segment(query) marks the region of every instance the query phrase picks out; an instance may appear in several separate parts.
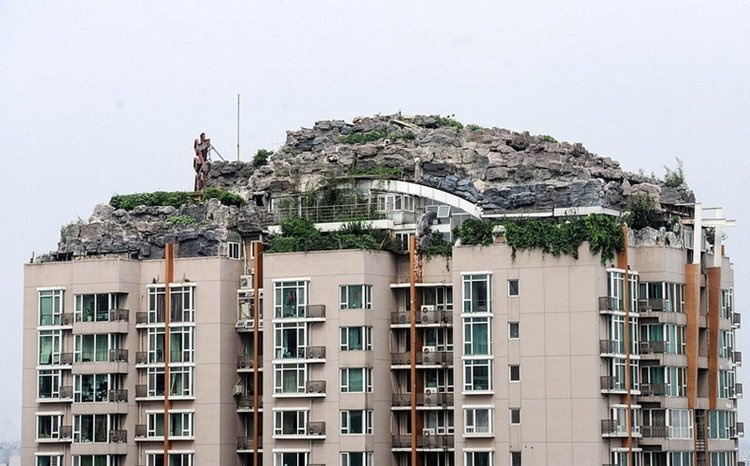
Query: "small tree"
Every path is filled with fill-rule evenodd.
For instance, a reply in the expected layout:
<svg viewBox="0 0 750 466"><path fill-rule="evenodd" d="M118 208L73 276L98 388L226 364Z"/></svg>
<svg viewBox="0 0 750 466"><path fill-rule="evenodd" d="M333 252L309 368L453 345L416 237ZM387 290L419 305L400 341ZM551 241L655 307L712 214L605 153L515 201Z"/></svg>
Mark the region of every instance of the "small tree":
<svg viewBox="0 0 750 466"><path fill-rule="evenodd" d="M265 149L259 149L256 153L253 159L253 166L257 168L258 167L266 165L268 163L268 159L272 153L272 152Z"/></svg>
<svg viewBox="0 0 750 466"><path fill-rule="evenodd" d="M654 228L660 228L663 223L659 210L655 204L654 200L647 195L639 194L640 195L631 196L628 201L628 209L630 212L625 219L626 223L633 229L637 230L648 226Z"/></svg>
<svg viewBox="0 0 750 466"><path fill-rule="evenodd" d="M677 167L675 171L664 165L665 171L664 181L666 186L672 188L676 188L682 186L685 182L685 177L683 167L683 161L676 157Z"/></svg>

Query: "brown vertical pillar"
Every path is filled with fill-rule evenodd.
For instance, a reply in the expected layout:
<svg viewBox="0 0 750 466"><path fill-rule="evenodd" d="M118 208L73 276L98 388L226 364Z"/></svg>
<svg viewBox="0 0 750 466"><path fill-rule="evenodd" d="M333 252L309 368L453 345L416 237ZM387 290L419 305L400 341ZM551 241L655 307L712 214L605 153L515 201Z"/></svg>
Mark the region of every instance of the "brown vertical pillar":
<svg viewBox="0 0 750 466"><path fill-rule="evenodd" d="M261 391L259 386L260 350L260 331L259 331L261 307L260 296L260 291L263 285L263 259L262 261L263 245L258 241L253 244L254 248L253 281L253 349L253 415L252 419L253 431L253 465L256 466L260 465L259 450L260 446L259 423L260 414L259 412Z"/></svg>
<svg viewBox="0 0 750 466"><path fill-rule="evenodd" d="M422 425L418 416L417 407L417 394L422 385L418 383L416 366L417 362L417 352L419 348L416 327L416 323L420 302L416 288L416 284L419 280L421 274L417 274L418 263L419 259L417 249L417 236L411 236L409 241L410 275L410 357L411 420L411 466L421 466L421 458L417 453L418 437Z"/></svg>
<svg viewBox="0 0 750 466"><path fill-rule="evenodd" d="M708 332L708 359L709 381L709 409L716 409L717 402L718 388L719 348L719 329L720 307L721 283L721 267L712 267L707 269L708 301L708 316L707 320Z"/></svg>
<svg viewBox="0 0 750 466"><path fill-rule="evenodd" d="M687 374L687 387L688 407L696 410L697 404L699 329L700 297L700 264L692 263L686 264L685 269L686 284L685 289L685 311L687 319L686 336Z"/></svg>
<svg viewBox="0 0 750 466"><path fill-rule="evenodd" d="M165 466L169 464L169 460L168 453L171 448L169 437L170 425L169 427L171 403L169 398L170 382L170 371L169 365L171 353L170 346L171 296L170 291L170 285L173 281L174 275L174 244L168 242L165 246L165 275L164 304L165 308L164 313L165 326L164 331L164 401L163 405L164 417L163 463Z"/></svg>

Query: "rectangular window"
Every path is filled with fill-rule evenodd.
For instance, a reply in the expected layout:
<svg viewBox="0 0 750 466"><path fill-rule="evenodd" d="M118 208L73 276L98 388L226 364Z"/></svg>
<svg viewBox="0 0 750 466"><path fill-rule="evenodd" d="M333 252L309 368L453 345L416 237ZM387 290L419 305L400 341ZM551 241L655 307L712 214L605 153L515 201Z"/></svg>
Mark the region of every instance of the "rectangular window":
<svg viewBox="0 0 750 466"><path fill-rule="evenodd" d="M56 290L43 290L38 292L39 324L41 326L61 325L61 315L63 312L63 302L64 290L58 289Z"/></svg>
<svg viewBox="0 0 750 466"><path fill-rule="evenodd" d="M163 454L147 454L147 466L193 466L193 453L168 453L169 460L167 465L164 463Z"/></svg>
<svg viewBox="0 0 750 466"><path fill-rule="evenodd" d="M491 321L489 317L467 317L463 319L464 323L464 355L490 355L492 346L491 331Z"/></svg>
<svg viewBox="0 0 750 466"><path fill-rule="evenodd" d="M274 393L304 393L306 382L306 364L279 364L274 366Z"/></svg>
<svg viewBox="0 0 750 466"><path fill-rule="evenodd" d="M480 312L491 312L490 302L491 295L490 288L490 274L476 274L472 275L463 275L463 313Z"/></svg>
<svg viewBox="0 0 750 466"><path fill-rule="evenodd" d="M74 401L79 403L100 402L107 402L110 385L109 380L110 376L107 374L76 374L74 377Z"/></svg>
<svg viewBox="0 0 750 466"><path fill-rule="evenodd" d="M273 454L274 456L274 466L307 466L307 452L278 452Z"/></svg>
<svg viewBox="0 0 750 466"><path fill-rule="evenodd" d="M428 410L423 412L424 418L423 428L427 429L431 434L444 435L448 434L449 435L454 433L454 427L453 410Z"/></svg>
<svg viewBox="0 0 750 466"><path fill-rule="evenodd" d="M423 329L423 346L434 347L436 351L446 351L448 352L453 351L453 331L452 327L429 327Z"/></svg>
<svg viewBox="0 0 750 466"><path fill-rule="evenodd" d="M493 408L489 407L479 407L475 408L464 408L464 434L489 434L493 432Z"/></svg>
<svg viewBox="0 0 750 466"><path fill-rule="evenodd" d="M344 285L340 287L340 309L372 309L372 285Z"/></svg>
<svg viewBox="0 0 750 466"><path fill-rule="evenodd" d="M308 281L288 281L286 282L278 282L274 283L275 292L274 297L274 314L275 318L303 318L306 316Z"/></svg>
<svg viewBox="0 0 750 466"><path fill-rule="evenodd" d="M86 443L91 442L100 443L104 443L108 442L109 431L116 428L114 416L104 414L100 415L75 415L73 419L73 442L80 443Z"/></svg>
<svg viewBox="0 0 750 466"><path fill-rule="evenodd" d="M62 330L39 330L39 365L54 365L61 364L60 357L62 350Z"/></svg>
<svg viewBox="0 0 750 466"><path fill-rule="evenodd" d="M372 327L366 326L360 327L341 327L340 332L340 347L341 351L353 351L372 350Z"/></svg>
<svg viewBox="0 0 750 466"><path fill-rule="evenodd" d="M341 392L348 392L352 393L357 392L372 392L372 369L368 368L345 368L341 370Z"/></svg>
<svg viewBox="0 0 750 466"><path fill-rule="evenodd" d="M508 285L508 296L510 297L514 297L519 295L519 280L517 279L510 279L507 281Z"/></svg>
<svg viewBox="0 0 750 466"><path fill-rule="evenodd" d="M372 466L372 452L341 452L341 466Z"/></svg>
<svg viewBox="0 0 750 466"><path fill-rule="evenodd" d="M76 322L98 322L110 320L110 310L119 309L123 301L124 295L113 293L99 293L97 294L83 294L75 295L75 304L74 313Z"/></svg>
<svg viewBox="0 0 750 466"><path fill-rule="evenodd" d="M61 370L38 370L38 389L37 398L42 399L55 399L60 398L60 386L62 378Z"/></svg>
<svg viewBox="0 0 750 466"><path fill-rule="evenodd" d="M175 367L170 367L170 375L169 390L170 396L192 396L192 389L193 367L183 367L177 366ZM165 384L164 385L165 373L163 367L148 367L148 397L160 397L164 396Z"/></svg>
<svg viewBox="0 0 750 466"><path fill-rule="evenodd" d="M274 324L274 331L275 359L305 359L305 349L307 345L307 324L304 322L278 322Z"/></svg>
<svg viewBox="0 0 750 466"><path fill-rule="evenodd" d="M692 439L692 420L691 411L687 409L668 409L669 419L668 418L669 431L669 439Z"/></svg>
<svg viewBox="0 0 750 466"><path fill-rule="evenodd" d="M78 363L101 362L107 362L110 360L109 355L110 350L120 348L120 335L114 334L86 334L82 335L75 335L74 361Z"/></svg>
<svg viewBox="0 0 750 466"><path fill-rule="evenodd" d="M60 427L62 423L62 415L57 414L49 415L43 415L37 414L37 433L36 437L37 441L51 440L60 439Z"/></svg>
<svg viewBox="0 0 750 466"><path fill-rule="evenodd" d="M74 455L72 458L72 466L118 466L121 464L118 456L112 455ZM62 466L62 461L59 465Z"/></svg>
<svg viewBox="0 0 750 466"><path fill-rule="evenodd" d="M733 370L718 370L718 380L719 384L718 389L718 398L723 398L727 399L735 396L735 375Z"/></svg>
<svg viewBox="0 0 750 466"><path fill-rule="evenodd" d="M189 323L194 322L194 299L195 285L170 285L170 323L176 323L180 322ZM149 294L149 323L165 323L165 289L164 285L155 285L148 288Z"/></svg>
<svg viewBox="0 0 750 466"><path fill-rule="evenodd" d="M54 454L52 455L47 455L42 456L37 454L36 459L35 466L63 466L63 456Z"/></svg>
<svg viewBox="0 0 750 466"><path fill-rule="evenodd" d="M227 254L228 258L237 260L242 259L242 248L240 242L227 242Z"/></svg>
<svg viewBox="0 0 750 466"><path fill-rule="evenodd" d="M510 418L510 424L516 425L521 423L521 409L519 408L510 408L509 412Z"/></svg>
<svg viewBox="0 0 750 466"><path fill-rule="evenodd" d="M274 411L274 436L302 436L306 434L306 431L308 412L307 410L282 410Z"/></svg>
<svg viewBox="0 0 750 466"><path fill-rule="evenodd" d="M522 456L521 452L510 452L511 458L510 466L522 466Z"/></svg>
<svg viewBox="0 0 750 466"><path fill-rule="evenodd" d="M463 361L464 367L464 391L468 392L472 392L476 391L480 392L484 392L492 390L491 381L491 361L487 359L468 359Z"/></svg>
<svg viewBox="0 0 750 466"><path fill-rule="evenodd" d="M437 311L453 310L453 288L450 286L437 286L422 289L422 305L434 306Z"/></svg>
<svg viewBox="0 0 750 466"><path fill-rule="evenodd" d="M510 382L519 382L520 380L520 366L518 365L509 365L509 378Z"/></svg>
<svg viewBox="0 0 750 466"><path fill-rule="evenodd" d="M372 434L373 425L372 416L373 414L372 410L341 410L341 434L347 434L351 435L356 434Z"/></svg>
<svg viewBox="0 0 750 466"><path fill-rule="evenodd" d="M465 460L464 462L465 466L493 466L493 451L465 451L464 456Z"/></svg>
<svg viewBox="0 0 750 466"><path fill-rule="evenodd" d="M170 420L169 424L170 438L189 438L193 436L193 412L169 412ZM148 413L147 418L147 437L151 438L156 437L163 438L164 434L164 413Z"/></svg>
<svg viewBox="0 0 750 466"><path fill-rule="evenodd" d="M520 330L519 323L517 322L509 322L508 325L508 331L509 339L518 339L520 336Z"/></svg>

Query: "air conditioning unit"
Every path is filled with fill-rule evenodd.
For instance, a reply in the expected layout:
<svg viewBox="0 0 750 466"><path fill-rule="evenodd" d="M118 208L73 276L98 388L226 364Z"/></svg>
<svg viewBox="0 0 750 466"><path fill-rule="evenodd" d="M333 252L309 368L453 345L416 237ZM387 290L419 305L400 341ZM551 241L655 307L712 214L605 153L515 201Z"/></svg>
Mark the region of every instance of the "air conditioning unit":
<svg viewBox="0 0 750 466"><path fill-rule="evenodd" d="M648 354L652 352L650 342L640 342L639 349L640 347L640 353L643 354Z"/></svg>
<svg viewBox="0 0 750 466"><path fill-rule="evenodd" d="M420 309L422 313L423 312L431 312L435 311L435 306L433 305L422 305Z"/></svg>
<svg viewBox="0 0 750 466"><path fill-rule="evenodd" d="M436 388L432 387L425 387L424 390L424 394L427 395L432 395L436 393Z"/></svg>
<svg viewBox="0 0 750 466"><path fill-rule="evenodd" d="M241 396L244 390L242 384L235 384L234 386L234 390L233 392L234 396Z"/></svg>
<svg viewBox="0 0 750 466"><path fill-rule="evenodd" d="M423 436L434 436L436 432L434 428L423 428L422 433Z"/></svg>
<svg viewBox="0 0 750 466"><path fill-rule="evenodd" d="M251 289L253 286L253 275L241 275L240 278L240 289Z"/></svg>
<svg viewBox="0 0 750 466"><path fill-rule="evenodd" d="M312 435L316 436L324 434L323 433L323 429L322 425L318 424L313 424L309 426L308 425L307 434L308 435Z"/></svg>
<svg viewBox="0 0 750 466"><path fill-rule="evenodd" d="M422 352L425 353L433 353L437 351L437 348L434 346L423 346L422 348Z"/></svg>

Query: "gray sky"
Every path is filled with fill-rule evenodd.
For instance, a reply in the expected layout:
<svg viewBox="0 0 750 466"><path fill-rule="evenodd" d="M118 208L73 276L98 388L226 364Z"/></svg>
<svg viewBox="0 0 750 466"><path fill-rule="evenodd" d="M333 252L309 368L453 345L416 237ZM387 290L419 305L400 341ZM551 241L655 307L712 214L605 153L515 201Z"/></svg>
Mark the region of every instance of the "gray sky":
<svg viewBox="0 0 750 466"><path fill-rule="evenodd" d="M746 1L564 1L507 0L452 2L379 0L375 2L329 1L216 2L174 1L63 1L1 0L0 5L0 139L5 147L0 180L0 234L6 246L0 250L0 297L4 306L0 323L0 365L10 373L0 384L0 441L20 439L20 387L22 266L33 254L55 249L60 226L78 218L87 219L96 203L106 202L112 194L152 190L186 190L192 188L192 141L204 130L224 157L236 158L236 94L242 94L241 157L247 161L258 148L276 149L285 139L285 130L311 126L315 120L394 112L452 114L464 122L551 135L560 140L583 143L589 150L617 159L626 170L664 173L663 165L675 166L675 157L683 159L688 181L703 205L724 207L739 226L729 232L728 251L736 263L737 307L741 312L746 302L750 247L738 239L747 235L750 212L741 193L748 188L750 145L747 140L750 111L750 3ZM739 345L748 352L748 318ZM750 368L740 370L740 380L748 381Z"/></svg>

